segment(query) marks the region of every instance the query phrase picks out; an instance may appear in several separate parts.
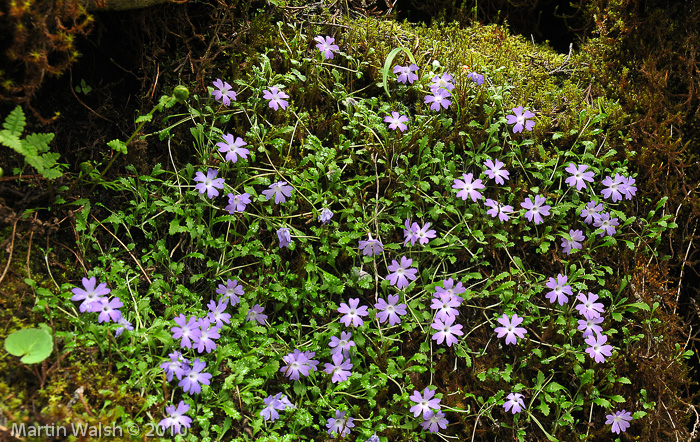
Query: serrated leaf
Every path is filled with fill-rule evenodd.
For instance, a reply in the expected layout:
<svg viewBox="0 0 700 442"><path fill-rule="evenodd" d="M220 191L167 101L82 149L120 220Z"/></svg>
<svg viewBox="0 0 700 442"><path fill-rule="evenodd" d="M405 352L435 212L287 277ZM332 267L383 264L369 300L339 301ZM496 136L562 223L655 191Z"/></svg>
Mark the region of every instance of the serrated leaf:
<svg viewBox="0 0 700 442"><path fill-rule="evenodd" d="M25 116L21 106L17 106L6 118L3 124L3 128L11 134L17 137L19 137L23 131L25 126L26 122Z"/></svg>
<svg viewBox="0 0 700 442"><path fill-rule="evenodd" d="M609 408L611 407L611 403L606 399L602 398L596 398L592 400L595 404L601 406L605 408Z"/></svg>
<svg viewBox="0 0 700 442"><path fill-rule="evenodd" d="M150 114L141 115L135 119L136 124L137 123L148 122L152 121L153 115L149 113Z"/></svg>
<svg viewBox="0 0 700 442"><path fill-rule="evenodd" d="M117 139L116 139L107 143L108 146L113 149L117 152L124 154L127 154L127 146L125 142L121 140Z"/></svg>

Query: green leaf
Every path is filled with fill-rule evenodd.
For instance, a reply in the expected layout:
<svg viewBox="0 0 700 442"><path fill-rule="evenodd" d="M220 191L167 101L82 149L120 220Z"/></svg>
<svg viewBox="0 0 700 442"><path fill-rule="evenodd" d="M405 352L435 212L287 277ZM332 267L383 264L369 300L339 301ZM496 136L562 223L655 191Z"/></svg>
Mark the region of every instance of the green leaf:
<svg viewBox="0 0 700 442"><path fill-rule="evenodd" d="M25 126L26 122L25 116L21 106L17 106L6 118L3 124L3 128L11 134L17 137L19 137L23 131Z"/></svg>
<svg viewBox="0 0 700 442"><path fill-rule="evenodd" d="M635 312L639 310L650 311L650 308L648 304L642 302L638 302L636 303L632 303L624 306L625 310L632 312Z"/></svg>
<svg viewBox="0 0 700 442"><path fill-rule="evenodd" d="M116 139L107 143L107 145L116 151L123 154L127 154L127 146L125 142L117 139Z"/></svg>
<svg viewBox="0 0 700 442"><path fill-rule="evenodd" d="M21 154L22 145L21 141L18 136L6 130L2 130L0 133L0 143L13 149Z"/></svg>
<svg viewBox="0 0 700 442"><path fill-rule="evenodd" d="M51 335L41 329L32 328L28 329L18 330L7 337L5 341L5 348L9 354L21 357L21 362L28 364L40 363L51 355L53 348L53 340Z"/></svg>
<svg viewBox="0 0 700 442"><path fill-rule="evenodd" d="M611 407L611 403L606 399L602 398L596 398L592 400L595 404L601 406L605 408L609 408Z"/></svg>
<svg viewBox="0 0 700 442"><path fill-rule="evenodd" d="M382 83L386 93L389 98L390 94L387 82L389 71L391 68L394 59L399 52L404 51L414 65L416 63L412 53L408 49L404 47L399 47L394 49L389 53L387 57L383 68L382 69Z"/></svg>

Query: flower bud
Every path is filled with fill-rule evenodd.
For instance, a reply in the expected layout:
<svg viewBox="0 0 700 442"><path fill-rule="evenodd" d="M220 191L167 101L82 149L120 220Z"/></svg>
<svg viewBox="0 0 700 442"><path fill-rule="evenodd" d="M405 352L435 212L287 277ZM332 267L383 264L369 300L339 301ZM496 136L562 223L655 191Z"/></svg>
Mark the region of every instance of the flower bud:
<svg viewBox="0 0 700 442"><path fill-rule="evenodd" d="M173 95L179 103L180 102L184 102L189 96L189 91L187 87L182 85L179 85L174 88Z"/></svg>

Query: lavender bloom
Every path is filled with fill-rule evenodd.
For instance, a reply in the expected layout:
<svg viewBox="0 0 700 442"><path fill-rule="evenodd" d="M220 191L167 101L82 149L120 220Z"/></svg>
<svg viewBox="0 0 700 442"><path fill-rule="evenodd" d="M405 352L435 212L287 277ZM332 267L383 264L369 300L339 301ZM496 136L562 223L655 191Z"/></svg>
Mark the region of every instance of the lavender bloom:
<svg viewBox="0 0 700 442"><path fill-rule="evenodd" d="M286 197L291 197L293 187L289 185L284 181L280 181L270 185L268 189L263 191L262 193L268 201L274 197L275 204L278 204L286 202Z"/></svg>
<svg viewBox="0 0 700 442"><path fill-rule="evenodd" d="M551 276L546 284L546 287L552 290L546 294L546 298L552 303L558 302L560 306L567 303L568 299L567 295L572 295L573 293L571 287L567 283L568 277L558 273L556 280Z"/></svg>
<svg viewBox="0 0 700 442"><path fill-rule="evenodd" d="M452 83L452 75L444 73L440 76L436 76L431 79L432 84L430 86L431 93L436 89L442 88L447 90L452 91L456 87Z"/></svg>
<svg viewBox="0 0 700 442"><path fill-rule="evenodd" d="M332 356L333 364L325 363L325 369L324 371L328 374L332 374L332 382L336 383L345 381L351 374L350 370L353 368L353 364L352 364L350 359L345 359L343 353L337 353Z"/></svg>
<svg viewBox="0 0 700 442"><path fill-rule="evenodd" d="M220 284L219 283L216 293L229 298L232 307L240 302L239 296L243 296L244 292L243 288L238 284L237 280L233 280L227 279L226 285Z"/></svg>
<svg viewBox="0 0 700 442"><path fill-rule="evenodd" d="M76 287L71 290L74 294L71 298L72 301L83 301L79 307L80 312L85 312L90 310L90 305L94 302L109 294L111 290L107 288L106 283L101 283L95 287L97 283L96 277L88 278L82 277L83 288L85 289Z"/></svg>
<svg viewBox="0 0 700 442"><path fill-rule="evenodd" d="M601 237L605 236L606 234L610 236L614 235L616 232L615 226L619 226L618 218L610 219L610 214L606 213L602 213L594 222L594 226L602 229L603 230L600 234Z"/></svg>
<svg viewBox="0 0 700 442"><path fill-rule="evenodd" d="M542 215L547 216L550 214L549 210L551 206L545 204L545 198L539 195L536 195L534 204L529 196L525 201L526 202L521 203L521 207L528 209L525 214L525 217L531 222L534 220L535 225L542 223L543 221Z"/></svg>
<svg viewBox="0 0 700 442"><path fill-rule="evenodd" d="M512 109L515 115L510 115L506 116L507 122L509 124L516 124L513 128L513 132L516 133L522 132L524 126L527 131L532 131L535 124L535 121L530 121L527 119L535 117L535 114L529 111L525 111L523 114L523 108L524 107L520 106Z"/></svg>
<svg viewBox="0 0 700 442"><path fill-rule="evenodd" d="M269 100L269 107L274 109L276 111L281 107L284 111L288 106L288 102L284 99L289 97L287 94L276 87L270 87L269 91L268 89L263 90L263 98Z"/></svg>
<svg viewBox="0 0 700 442"><path fill-rule="evenodd" d="M410 121L405 115L401 115L397 112L392 112L390 116L385 116L383 121L389 123L389 129L394 130L398 129L403 132L407 129L407 125L403 123Z"/></svg>
<svg viewBox="0 0 700 442"><path fill-rule="evenodd" d="M224 208L232 215L236 212L241 212L245 211L246 205L251 203L250 194L244 193L240 195L236 195L232 193L226 194L229 199L229 204Z"/></svg>
<svg viewBox="0 0 700 442"><path fill-rule="evenodd" d="M379 298L377 303L373 306L378 309L376 316L380 323L384 323L388 320L390 325L395 325L401 322L400 316L406 315L406 304L397 304L399 297L398 295L388 295L388 303L383 298Z"/></svg>
<svg viewBox="0 0 700 442"><path fill-rule="evenodd" d="M189 409L189 405L185 404L182 400L178 404L177 408L173 405L166 407L166 412L168 416L159 422L158 426L162 427L166 430L170 428L172 437L173 435L181 433L181 427L190 428L192 420L190 417L184 415Z"/></svg>
<svg viewBox="0 0 700 442"><path fill-rule="evenodd" d="M449 422L445 417L445 414L441 411L434 412L431 410L429 414L425 417L425 421L421 423L423 430L427 430L432 433L439 432L439 429L446 429L446 427Z"/></svg>
<svg viewBox="0 0 700 442"><path fill-rule="evenodd" d="M622 200L623 194L627 194L627 179L619 174L615 174L615 178L613 180L609 175L603 180L602 184L608 188L601 190L602 196L606 199L612 198L612 201L615 202Z"/></svg>
<svg viewBox="0 0 700 442"><path fill-rule="evenodd" d="M484 82L484 76L475 72L471 72L473 73L468 74L467 78L468 78L478 85L482 85Z"/></svg>
<svg viewBox="0 0 700 442"><path fill-rule="evenodd" d="M226 153L225 160L236 163L239 157L246 159L250 151L242 147L248 144L238 136L235 140L232 134L227 134L222 137L224 141L216 144L217 147L219 147L218 151L222 153Z"/></svg>
<svg viewBox="0 0 700 442"><path fill-rule="evenodd" d="M606 425L612 425L611 431L616 434L620 434L620 432L625 432L631 425L629 422L633 420L631 413L627 412L623 409L622 411L618 411L610 415L606 415Z"/></svg>
<svg viewBox="0 0 700 442"><path fill-rule="evenodd" d="M417 232L418 234L419 227L417 223L412 223L410 218L406 220L404 225L405 227L404 232L403 230L405 240L403 245L406 246L408 242L411 242L412 247L418 239Z"/></svg>
<svg viewBox="0 0 700 442"><path fill-rule="evenodd" d="M207 193L208 198L212 199L220 194L217 189L224 189L224 178L216 178L219 171L209 168L206 177L202 172L198 171L195 175L194 181L199 181L199 183L195 185L195 189L199 191L200 194Z"/></svg>
<svg viewBox="0 0 700 442"><path fill-rule="evenodd" d="M582 244L581 242L585 240L585 236L583 234L581 230L570 230L569 233L571 240L570 242L567 238L562 238L562 242L561 245L564 253L570 254L572 250L577 249L582 249Z"/></svg>
<svg viewBox="0 0 700 442"><path fill-rule="evenodd" d="M585 339L585 343L590 346L586 350L590 357L594 359L596 363L601 363L605 361L605 356L611 356L613 347L610 345L605 344L607 341L607 336L598 333L595 335L590 335Z"/></svg>
<svg viewBox="0 0 700 442"><path fill-rule="evenodd" d="M418 270L409 268L412 263L412 259L409 259L402 255L400 265L396 260L392 260L392 264L387 268L391 272L386 278L391 284L395 286L400 290L404 289L410 284L408 280L415 280Z"/></svg>
<svg viewBox="0 0 700 442"><path fill-rule="evenodd" d="M634 185L636 181L633 177L627 177L626 180L625 185L622 191L622 192L625 196L625 199L631 200L632 198L636 193L637 187L635 186ZM624 176L623 179L625 178Z"/></svg>
<svg viewBox="0 0 700 442"><path fill-rule="evenodd" d="M279 241L279 248L288 247L291 242L291 236L290 229L288 228L281 228L277 230L277 234Z"/></svg>
<svg viewBox="0 0 700 442"><path fill-rule="evenodd" d="M462 174L463 180L455 179L452 188L455 189L459 189L457 196L465 200L470 197L474 203L475 202L482 197L481 193L477 191L485 188L480 178L472 182L473 178L473 173Z"/></svg>
<svg viewBox="0 0 700 442"><path fill-rule="evenodd" d="M578 320L578 325L577 329L583 331L583 335L582 336L584 339L594 334L594 332L598 334L603 332L603 328L598 325L604 321L604 318L601 316L596 316L592 317L586 316L584 320Z"/></svg>
<svg viewBox="0 0 700 442"><path fill-rule="evenodd" d="M131 323L122 316L117 322L120 326L115 331L115 338L118 338L124 331L125 330L131 331L135 330Z"/></svg>
<svg viewBox="0 0 700 442"><path fill-rule="evenodd" d="M201 388L200 384L209 385L212 375L208 373L202 373L201 371L206 367L206 363L196 358L192 366L185 374L182 380L177 385L184 388L182 389L190 394L197 394L201 393Z"/></svg>
<svg viewBox="0 0 700 442"><path fill-rule="evenodd" d="M211 92L214 97L216 101L221 101L226 107L230 106L231 101L236 101L236 92L231 90L232 86L228 83L224 81L223 83L221 79L217 79L213 84L217 89Z"/></svg>
<svg viewBox="0 0 700 442"><path fill-rule="evenodd" d="M225 313L228 303L228 297L222 297L217 304L214 300L211 300L208 305L210 312L207 317L210 321L214 322L217 328L221 328L224 322L229 325L230 323L231 314Z"/></svg>
<svg viewBox="0 0 700 442"><path fill-rule="evenodd" d="M495 218L497 215L501 222L509 221L509 216L508 214L513 212L514 208L510 205L503 205L495 200L489 199L485 199L484 205L491 208L485 213Z"/></svg>
<svg viewBox="0 0 700 442"><path fill-rule="evenodd" d="M458 342L458 338L455 336L463 336L462 328L461 324L453 325L456 317L448 317L444 322L439 319L435 318L434 322L433 322L430 327L438 331L432 335L432 339L436 340L437 344L442 344L443 340L448 347Z"/></svg>
<svg viewBox="0 0 700 442"><path fill-rule="evenodd" d="M219 338L218 328L215 326L212 327L209 319L199 319L200 331L200 336L193 341L199 354L205 351L209 353L216 348L216 344L214 340Z"/></svg>
<svg viewBox="0 0 700 442"><path fill-rule="evenodd" d="M437 398L432 399L435 394L435 390L429 390L426 386L422 395L418 390L414 390L414 393L408 398L416 404L412 406L409 411L414 413L414 417L417 417L422 414L424 419L428 418L433 410L440 411L440 404L441 399Z"/></svg>
<svg viewBox="0 0 700 442"><path fill-rule="evenodd" d="M364 442L380 442L380 440L376 433L371 436Z"/></svg>
<svg viewBox="0 0 700 442"><path fill-rule="evenodd" d="M286 395L282 397L282 393L279 393L274 396L271 395L264 399L266 406L259 414L266 420L274 421L279 418L278 410L281 411L287 408L294 408L294 406L289 400Z"/></svg>
<svg viewBox="0 0 700 442"><path fill-rule="evenodd" d="M577 190L582 190L586 188L586 181L593 183L594 172L584 172L590 166L586 165L577 165L573 163L569 163L569 166L564 170L572 175L564 181L572 187L576 186Z"/></svg>
<svg viewBox="0 0 700 442"><path fill-rule="evenodd" d="M527 331L524 327L516 327L522 323L524 319L517 316L517 314L513 314L512 318L508 318L507 314L503 314L503 316L497 320L502 326L494 329L498 338L506 337L506 345L515 344L517 343L517 338L522 339Z"/></svg>
<svg viewBox="0 0 700 442"><path fill-rule="evenodd" d="M581 213L581 217L584 218L584 223L589 224L593 223L594 221L598 219L603 209L603 204L597 204L597 206L595 201L591 201L587 203L586 208L582 209Z"/></svg>
<svg viewBox="0 0 700 442"><path fill-rule="evenodd" d="M359 248L363 251L363 255L373 256L374 255L378 255L383 252L383 244L378 240L373 239L371 234L368 234L368 241L359 240Z"/></svg>
<svg viewBox="0 0 700 442"><path fill-rule="evenodd" d="M417 230L415 234L420 244L423 245L428 244L429 240L436 237L436 230L429 230L431 223L429 222L422 227Z"/></svg>
<svg viewBox="0 0 700 442"><path fill-rule="evenodd" d="M399 74L397 80L400 83L406 84L406 82L412 84L419 77L413 72L419 69L417 65L413 64L409 66L395 66L392 73Z"/></svg>
<svg viewBox="0 0 700 442"><path fill-rule="evenodd" d="M329 418L326 426L328 429L327 434L337 434L341 437L344 437L350 434L352 428L355 426L353 422L354 418L351 417L345 418L346 413L336 410L335 414L335 418Z"/></svg>
<svg viewBox="0 0 700 442"><path fill-rule="evenodd" d="M424 104L431 103L430 108L435 111L440 111L441 107L447 109L451 105L451 101L446 99L452 95L448 90L441 88L437 89L433 89L430 91L434 94L425 96L424 100Z"/></svg>
<svg viewBox="0 0 700 442"><path fill-rule="evenodd" d="M118 322L122 315L118 309L123 306L123 304L118 296L109 300L105 296L94 302L90 306L90 312L99 312L98 323L114 321L112 322Z"/></svg>
<svg viewBox="0 0 700 442"><path fill-rule="evenodd" d="M349 305L343 302L337 310L340 313L344 315L340 320L347 328L352 323L356 327L362 326L364 322L361 316L368 316L368 306L359 306L359 298L349 298Z"/></svg>
<svg viewBox="0 0 700 442"><path fill-rule="evenodd" d="M500 160L496 160L494 165L494 163L490 158L483 163L488 168L484 173L491 179L495 180L496 184L503 185L505 180L509 180L509 171L501 168L505 165Z"/></svg>
<svg viewBox="0 0 700 442"><path fill-rule="evenodd" d="M169 382L172 381L174 374L180 381L182 378L189 369L189 361L183 357L181 353L177 351L173 351L175 352L169 354L170 361L163 362L160 366L165 372Z"/></svg>
<svg viewBox="0 0 700 442"><path fill-rule="evenodd" d="M433 296L438 297L443 294L448 294L459 303L463 302L463 298L457 295L464 293L466 290L461 282L459 282L455 285L454 281L451 277L447 279L442 281L444 288L439 286L434 287L436 292Z"/></svg>
<svg viewBox="0 0 700 442"><path fill-rule="evenodd" d="M325 207L324 207L321 212L319 219L320 219L321 223L325 225L329 223L334 214L329 208Z"/></svg>
<svg viewBox="0 0 700 442"><path fill-rule="evenodd" d="M438 310L435 316L435 319L445 322L451 319L453 322L459 311L454 307L458 307L461 303L462 297L454 296L448 293L435 293L436 297L432 299L431 309Z"/></svg>
<svg viewBox="0 0 700 442"><path fill-rule="evenodd" d="M334 51L338 51L339 47L334 44L335 39L329 36L324 37L318 36L313 39L317 42L316 48L324 55L325 59L334 59Z"/></svg>
<svg viewBox="0 0 700 442"><path fill-rule="evenodd" d="M523 399L523 395L519 393L510 393L507 397L507 401L503 405L506 412L510 411L514 414L521 412L525 405Z"/></svg>
<svg viewBox="0 0 700 442"><path fill-rule="evenodd" d="M198 318L192 316L188 321L184 314L181 314L173 320L181 327L172 327L171 331L173 334L173 339L182 339L181 348L192 348L191 339L196 341L201 335Z"/></svg>
<svg viewBox="0 0 700 442"><path fill-rule="evenodd" d="M265 325L265 322L268 316L262 312L265 310L259 304L255 304L252 308L251 307L246 315L246 320L250 322L257 321L261 325Z"/></svg>
<svg viewBox="0 0 700 442"><path fill-rule="evenodd" d="M341 336L340 338L333 336L328 346L331 347L330 355L341 354L345 356L345 357L349 357L350 353L350 349L356 345L354 341L351 340L352 334L349 332L341 332Z"/></svg>
<svg viewBox="0 0 700 442"><path fill-rule="evenodd" d="M311 370L316 371L316 366L318 362L311 359L315 354L314 352L302 352L298 350L295 350L282 358L286 365L280 368L280 371L291 380L299 380L300 375L309 376Z"/></svg>
<svg viewBox="0 0 700 442"><path fill-rule="evenodd" d="M602 303L598 303L594 302L598 299L597 295L590 292L589 291L587 297L581 293L575 298L582 303L575 306L576 310L578 310L581 315L587 318L600 316L604 312L604 307Z"/></svg>

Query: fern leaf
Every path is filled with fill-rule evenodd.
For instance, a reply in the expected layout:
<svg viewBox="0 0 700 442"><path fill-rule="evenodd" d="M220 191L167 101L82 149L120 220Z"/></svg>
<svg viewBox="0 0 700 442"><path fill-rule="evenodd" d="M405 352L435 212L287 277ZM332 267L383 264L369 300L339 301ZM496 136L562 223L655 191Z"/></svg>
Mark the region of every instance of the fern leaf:
<svg viewBox="0 0 700 442"><path fill-rule="evenodd" d="M17 137L19 137L23 131L25 126L26 122L25 116L21 106L18 106L8 115L3 124L3 128L9 132Z"/></svg>

